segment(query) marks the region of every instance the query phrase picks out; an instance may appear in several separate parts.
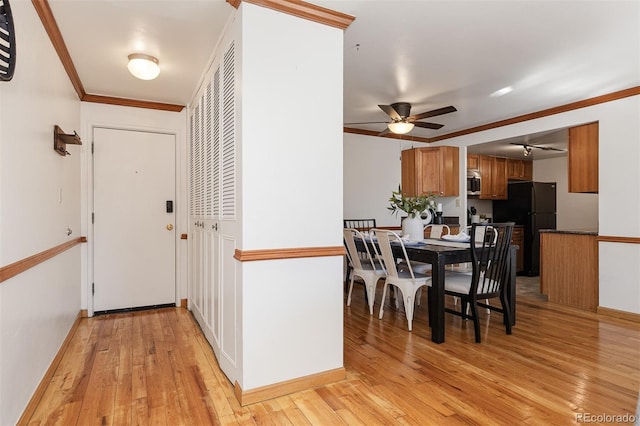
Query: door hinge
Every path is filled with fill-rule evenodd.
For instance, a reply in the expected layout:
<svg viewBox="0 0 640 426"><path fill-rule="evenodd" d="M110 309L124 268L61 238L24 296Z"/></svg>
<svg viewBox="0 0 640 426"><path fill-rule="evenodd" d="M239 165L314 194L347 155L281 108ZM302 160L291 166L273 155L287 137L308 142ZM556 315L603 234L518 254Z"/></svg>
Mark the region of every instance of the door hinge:
<svg viewBox="0 0 640 426"><path fill-rule="evenodd" d="M92 141L91 148L91 152L93 155L94 151L94 144Z"/></svg>
<svg viewBox="0 0 640 426"><path fill-rule="evenodd" d="M95 222L95 215L92 211L92 215L91 219L93 225Z"/></svg>
<svg viewBox="0 0 640 426"><path fill-rule="evenodd" d="M92 295L95 295L95 283L92 283Z"/></svg>

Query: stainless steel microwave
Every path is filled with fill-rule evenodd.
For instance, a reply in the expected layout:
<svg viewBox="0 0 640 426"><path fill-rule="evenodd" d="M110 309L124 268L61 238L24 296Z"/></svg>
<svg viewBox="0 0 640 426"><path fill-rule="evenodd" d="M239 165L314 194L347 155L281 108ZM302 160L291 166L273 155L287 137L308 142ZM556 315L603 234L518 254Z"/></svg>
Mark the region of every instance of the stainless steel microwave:
<svg viewBox="0 0 640 426"><path fill-rule="evenodd" d="M479 171L471 169L467 171L467 195L480 195L481 189L481 175Z"/></svg>

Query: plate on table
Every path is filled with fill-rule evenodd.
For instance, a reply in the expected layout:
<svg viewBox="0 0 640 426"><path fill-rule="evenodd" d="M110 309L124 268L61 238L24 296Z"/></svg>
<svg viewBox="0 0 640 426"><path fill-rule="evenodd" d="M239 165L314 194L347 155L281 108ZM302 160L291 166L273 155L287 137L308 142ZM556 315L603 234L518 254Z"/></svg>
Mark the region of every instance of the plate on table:
<svg viewBox="0 0 640 426"><path fill-rule="evenodd" d="M465 243L470 241L470 237L468 234L460 233L461 234L447 235L442 235L441 240L453 242L460 242Z"/></svg>

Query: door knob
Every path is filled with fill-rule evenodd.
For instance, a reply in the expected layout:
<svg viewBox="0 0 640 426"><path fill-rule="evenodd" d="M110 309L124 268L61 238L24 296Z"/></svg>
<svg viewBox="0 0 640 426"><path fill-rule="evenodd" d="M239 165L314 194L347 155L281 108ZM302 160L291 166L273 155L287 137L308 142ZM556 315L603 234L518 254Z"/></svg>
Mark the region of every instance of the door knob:
<svg viewBox="0 0 640 426"><path fill-rule="evenodd" d="M166 227L166 229L170 231L173 230L173 226L172 224L168 224Z"/></svg>

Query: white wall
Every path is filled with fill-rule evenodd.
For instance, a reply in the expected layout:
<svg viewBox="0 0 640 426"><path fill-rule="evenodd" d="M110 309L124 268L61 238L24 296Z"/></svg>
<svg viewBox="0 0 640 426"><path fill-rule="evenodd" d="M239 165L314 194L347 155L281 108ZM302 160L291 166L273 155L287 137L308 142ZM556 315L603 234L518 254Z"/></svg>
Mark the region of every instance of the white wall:
<svg viewBox="0 0 640 426"><path fill-rule="evenodd" d="M343 34L341 30L243 2L240 8L242 31L241 50L242 88L240 130L242 233L240 250L316 247L342 247L342 116ZM242 373L238 381L244 391L343 367L342 298L342 256L333 256L241 263L242 308ZM308 129L309 117L313 117L313 132Z"/></svg>
<svg viewBox="0 0 640 426"><path fill-rule="evenodd" d="M186 109L180 112L174 112L82 102L81 106L82 136L88 143L83 147L82 158L82 234L90 237L92 232L91 223L93 175L91 151L89 144L92 139L94 126L122 129L138 130L174 134L176 138L176 203L174 204L176 213L176 283L178 291L178 299L187 298L187 240L181 240L179 235L188 233L188 180L186 138ZM91 238L83 255L81 297L83 309L87 309L90 317L93 313L92 297L89 290L92 280L92 243ZM122 155L127 155L126 146L122 146Z"/></svg>
<svg viewBox="0 0 640 426"><path fill-rule="evenodd" d="M568 169L567 165L568 157L558 157L549 159L537 160L533 162L533 180L539 182L556 182L556 211L557 229L570 230L577 230L598 231L598 194L576 193L572 193L568 192Z"/></svg>
<svg viewBox="0 0 640 426"><path fill-rule="evenodd" d="M395 216L387 209L392 192L396 190L401 182L401 141L397 140L350 134L344 134L344 154L343 171L344 175L343 214L345 219L355 219L374 218L378 226L400 226L400 215Z"/></svg>
<svg viewBox="0 0 640 426"><path fill-rule="evenodd" d="M80 102L30 1L12 2L17 38L17 65L13 81L0 83L0 263L4 266L81 236L80 213L80 153L86 146L67 146L71 156L61 156L53 151L53 126L58 123L65 132L80 131ZM64 340L80 310L80 253L85 248L81 244L19 275L0 283L0 425L15 424ZM73 235L67 236L67 227L73 229Z"/></svg>

